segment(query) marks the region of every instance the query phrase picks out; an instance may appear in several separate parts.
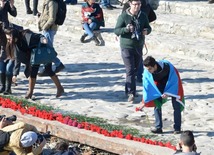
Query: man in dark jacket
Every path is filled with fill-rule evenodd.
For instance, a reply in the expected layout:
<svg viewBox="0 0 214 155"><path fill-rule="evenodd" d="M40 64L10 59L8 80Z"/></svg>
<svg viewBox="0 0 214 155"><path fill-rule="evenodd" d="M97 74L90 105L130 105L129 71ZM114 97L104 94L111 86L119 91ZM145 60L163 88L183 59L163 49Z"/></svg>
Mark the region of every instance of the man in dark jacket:
<svg viewBox="0 0 214 155"><path fill-rule="evenodd" d="M15 6L14 5L14 0L7 1L5 0L0 0L0 21L3 22L5 28L8 28L9 27L8 12L14 17L18 16L17 15L17 11Z"/></svg>
<svg viewBox="0 0 214 155"><path fill-rule="evenodd" d="M115 28L114 33L118 36L120 36L120 44L122 57L125 65L126 71L126 77L125 92L128 97L128 102L133 102L136 94L136 87L135 76L137 72L139 66L142 62L142 51L144 43L145 37L145 35L147 35L151 32L151 28L147 17L144 13L140 11L141 7L141 0L130 0L130 7L119 16Z"/></svg>

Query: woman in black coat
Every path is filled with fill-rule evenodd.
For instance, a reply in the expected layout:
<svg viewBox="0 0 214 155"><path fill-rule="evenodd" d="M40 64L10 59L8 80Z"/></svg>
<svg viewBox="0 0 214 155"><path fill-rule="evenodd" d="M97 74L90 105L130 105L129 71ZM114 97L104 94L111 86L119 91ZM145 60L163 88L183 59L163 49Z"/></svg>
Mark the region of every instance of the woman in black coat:
<svg viewBox="0 0 214 155"><path fill-rule="evenodd" d="M32 31L28 30L19 31L15 29L5 29L5 33L7 38L7 42L6 51L8 55L15 58L16 61L15 66L19 66L20 62L26 65L25 71L24 72L26 77L29 78L29 89L25 97L27 99L32 98L34 87L36 82L36 78L38 73L39 67L39 65L31 65L30 62L30 53L32 49L37 47L39 43L40 42L44 44L47 44L47 40L44 36L40 34L34 33ZM47 72L48 70L48 75L50 76L57 88L57 90L56 97L60 97L64 92L64 88L62 87L60 82L58 78L52 70L52 64L50 63L46 65L45 65Z"/></svg>

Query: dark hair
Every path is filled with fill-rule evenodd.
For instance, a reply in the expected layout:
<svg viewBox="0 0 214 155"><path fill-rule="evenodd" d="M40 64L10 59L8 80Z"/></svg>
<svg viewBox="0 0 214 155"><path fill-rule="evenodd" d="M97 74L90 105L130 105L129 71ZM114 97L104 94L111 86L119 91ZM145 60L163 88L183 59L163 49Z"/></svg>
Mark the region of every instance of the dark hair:
<svg viewBox="0 0 214 155"><path fill-rule="evenodd" d="M65 151L69 150L68 149L68 145L69 146L68 142L64 141L61 141L57 143L55 147L56 150Z"/></svg>
<svg viewBox="0 0 214 155"><path fill-rule="evenodd" d="M141 3L141 0L129 0L130 4L131 3L134 1L140 1Z"/></svg>
<svg viewBox="0 0 214 155"><path fill-rule="evenodd" d="M11 35L12 39L12 43L10 45L7 41L6 50L7 56L11 57L9 58L14 58L14 54L15 46L16 43L15 40L20 40L24 37L25 33L29 32L33 32L28 29L19 31L19 30L11 28L6 28L8 29L4 29L5 36L6 35Z"/></svg>
<svg viewBox="0 0 214 155"><path fill-rule="evenodd" d="M185 130L187 131L182 132L180 138L180 139L184 145L189 147L193 146L193 145L195 142L193 132L189 130Z"/></svg>
<svg viewBox="0 0 214 155"><path fill-rule="evenodd" d="M156 63L156 60L151 56L147 56L144 60L143 62L144 66L148 67L149 66L154 67Z"/></svg>

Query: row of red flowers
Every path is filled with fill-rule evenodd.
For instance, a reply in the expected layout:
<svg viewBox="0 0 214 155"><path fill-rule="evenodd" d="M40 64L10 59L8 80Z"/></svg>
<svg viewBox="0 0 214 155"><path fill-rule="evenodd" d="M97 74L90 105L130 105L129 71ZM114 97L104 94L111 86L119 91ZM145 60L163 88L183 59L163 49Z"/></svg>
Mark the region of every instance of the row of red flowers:
<svg viewBox="0 0 214 155"><path fill-rule="evenodd" d="M68 116L64 116L60 113L55 113L52 111L40 110L38 109L34 106L23 106L22 102L17 103L9 99L4 98L0 97L0 104L2 107L3 108L8 108L12 109L16 111L20 111L22 115L27 114L29 114L33 116L48 120L55 120L64 124L66 124L70 126L76 127L80 129L91 130L92 132L96 132L99 134L101 134L108 137L113 137L124 138L128 140L132 140L148 144L154 145L158 145L163 147L167 147L171 149L176 150L176 147L174 146L169 142L166 143L159 141L152 140L144 137L136 137L130 134L124 135L122 130L117 130L109 131L98 126L87 122L78 122L77 119L72 119Z"/></svg>

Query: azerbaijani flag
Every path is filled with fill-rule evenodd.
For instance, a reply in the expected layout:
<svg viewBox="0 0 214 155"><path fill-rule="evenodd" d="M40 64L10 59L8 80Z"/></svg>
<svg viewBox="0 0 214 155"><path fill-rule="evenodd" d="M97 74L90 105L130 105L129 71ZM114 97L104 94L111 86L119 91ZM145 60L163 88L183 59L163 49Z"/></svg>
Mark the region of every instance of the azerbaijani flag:
<svg viewBox="0 0 214 155"><path fill-rule="evenodd" d="M168 100L166 99L162 99L161 96L162 95L161 93L156 86L157 82L155 82L151 73L146 69L145 68L143 75L143 96L142 103L145 104L145 107L155 107L161 108L161 106ZM165 60L161 60L160 63L165 63L169 64L170 68L170 72L169 75L168 80L165 87L163 95L164 94L165 94L172 97L175 97L177 102L180 103L181 112L184 108L184 104L185 105L183 88L182 83L180 78L179 73L177 70L169 61ZM161 98L161 100L159 99L157 98Z"/></svg>

